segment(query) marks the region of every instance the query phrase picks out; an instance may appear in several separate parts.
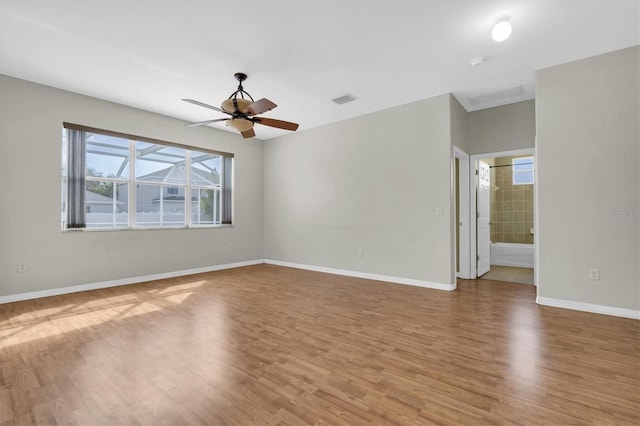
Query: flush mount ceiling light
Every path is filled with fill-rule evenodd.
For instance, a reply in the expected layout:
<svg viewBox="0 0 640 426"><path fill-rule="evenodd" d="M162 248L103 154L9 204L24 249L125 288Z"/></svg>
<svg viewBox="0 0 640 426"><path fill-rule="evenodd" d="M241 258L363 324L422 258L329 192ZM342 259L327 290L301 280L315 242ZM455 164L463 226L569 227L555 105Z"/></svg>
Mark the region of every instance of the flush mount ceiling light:
<svg viewBox="0 0 640 426"><path fill-rule="evenodd" d="M491 33L492 39L497 42L501 42L507 39L510 35L512 31L512 27L509 21L509 17L505 16L500 18L494 26Z"/></svg>

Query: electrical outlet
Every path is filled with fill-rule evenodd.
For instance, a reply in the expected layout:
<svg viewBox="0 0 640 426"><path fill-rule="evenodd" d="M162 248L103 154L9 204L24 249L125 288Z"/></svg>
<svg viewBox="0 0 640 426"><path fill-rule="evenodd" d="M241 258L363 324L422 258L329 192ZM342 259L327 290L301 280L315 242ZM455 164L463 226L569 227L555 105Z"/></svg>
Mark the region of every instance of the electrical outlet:
<svg viewBox="0 0 640 426"><path fill-rule="evenodd" d="M589 276L590 280L600 280L600 270L598 269L590 269L589 272Z"/></svg>
<svg viewBox="0 0 640 426"><path fill-rule="evenodd" d="M17 272L19 273L23 273L27 272L27 265L25 262L21 262L17 264Z"/></svg>
<svg viewBox="0 0 640 426"><path fill-rule="evenodd" d="M364 256L364 250L362 249L358 249L357 254L358 257L363 258Z"/></svg>
<svg viewBox="0 0 640 426"><path fill-rule="evenodd" d="M442 205L438 205L435 210L435 214L438 216L442 216L443 214L443 207Z"/></svg>

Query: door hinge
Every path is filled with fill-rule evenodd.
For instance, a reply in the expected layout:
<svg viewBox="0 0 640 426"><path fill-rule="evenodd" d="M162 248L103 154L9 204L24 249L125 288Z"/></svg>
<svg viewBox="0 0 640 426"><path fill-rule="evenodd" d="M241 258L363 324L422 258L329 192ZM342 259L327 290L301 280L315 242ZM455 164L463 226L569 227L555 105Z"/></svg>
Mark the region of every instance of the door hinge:
<svg viewBox="0 0 640 426"><path fill-rule="evenodd" d="M479 217L479 212L476 212L476 217L479 218L480 216Z"/></svg>
<svg viewBox="0 0 640 426"><path fill-rule="evenodd" d="M477 256L477 261L481 260L480 259L480 257L478 254Z"/></svg>
<svg viewBox="0 0 640 426"><path fill-rule="evenodd" d="M479 175L479 171L477 168L475 171L476 176L477 175Z"/></svg>

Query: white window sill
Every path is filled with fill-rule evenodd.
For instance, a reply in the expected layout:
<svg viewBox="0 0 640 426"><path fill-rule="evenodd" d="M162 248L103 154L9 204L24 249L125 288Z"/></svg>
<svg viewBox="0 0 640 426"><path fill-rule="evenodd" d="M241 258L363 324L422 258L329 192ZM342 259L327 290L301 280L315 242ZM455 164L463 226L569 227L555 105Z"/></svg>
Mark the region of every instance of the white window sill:
<svg viewBox="0 0 640 426"><path fill-rule="evenodd" d="M221 224L219 225L201 225L174 227L151 227L131 228L127 227L117 228L77 228L63 229L62 232L65 233L90 232L103 232L126 231L147 231L170 230L179 230L202 229L232 228L236 228L234 224Z"/></svg>

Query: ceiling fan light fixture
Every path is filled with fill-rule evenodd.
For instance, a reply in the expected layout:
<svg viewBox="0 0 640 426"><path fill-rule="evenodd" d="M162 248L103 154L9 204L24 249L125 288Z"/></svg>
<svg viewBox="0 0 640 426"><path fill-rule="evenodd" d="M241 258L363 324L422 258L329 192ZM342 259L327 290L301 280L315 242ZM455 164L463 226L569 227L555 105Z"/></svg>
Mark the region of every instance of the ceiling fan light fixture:
<svg viewBox="0 0 640 426"><path fill-rule="evenodd" d="M263 117L254 117L270 110L278 106L267 98L262 98L256 101L242 88L242 82L247 79L247 75L243 73L237 73L233 76L239 81L238 89L230 95L229 98L222 102L221 107L214 106L191 99L182 99L183 101L226 114L231 117L208 120L185 124L190 127L205 125L219 122L226 121L228 127L230 127L241 133L242 137L246 139L256 136L255 132L253 129L255 123L270 127L293 131L297 130L299 124L286 121Z"/></svg>
<svg viewBox="0 0 640 426"><path fill-rule="evenodd" d="M234 118L227 121L227 126L228 126L232 127L240 132L243 132L253 128L254 123L251 121L246 119L238 118Z"/></svg>
<svg viewBox="0 0 640 426"><path fill-rule="evenodd" d="M221 106L223 110L229 113L233 113L237 111L236 110L234 104L234 99L232 98L223 101ZM253 103L253 101L246 99L235 99L237 103L238 109L240 112L244 111L247 107Z"/></svg>
<svg viewBox="0 0 640 426"><path fill-rule="evenodd" d="M512 31L512 27L509 21L509 16L504 17L500 18L493 28L491 34L493 40L497 42L501 42L506 40L510 35Z"/></svg>

